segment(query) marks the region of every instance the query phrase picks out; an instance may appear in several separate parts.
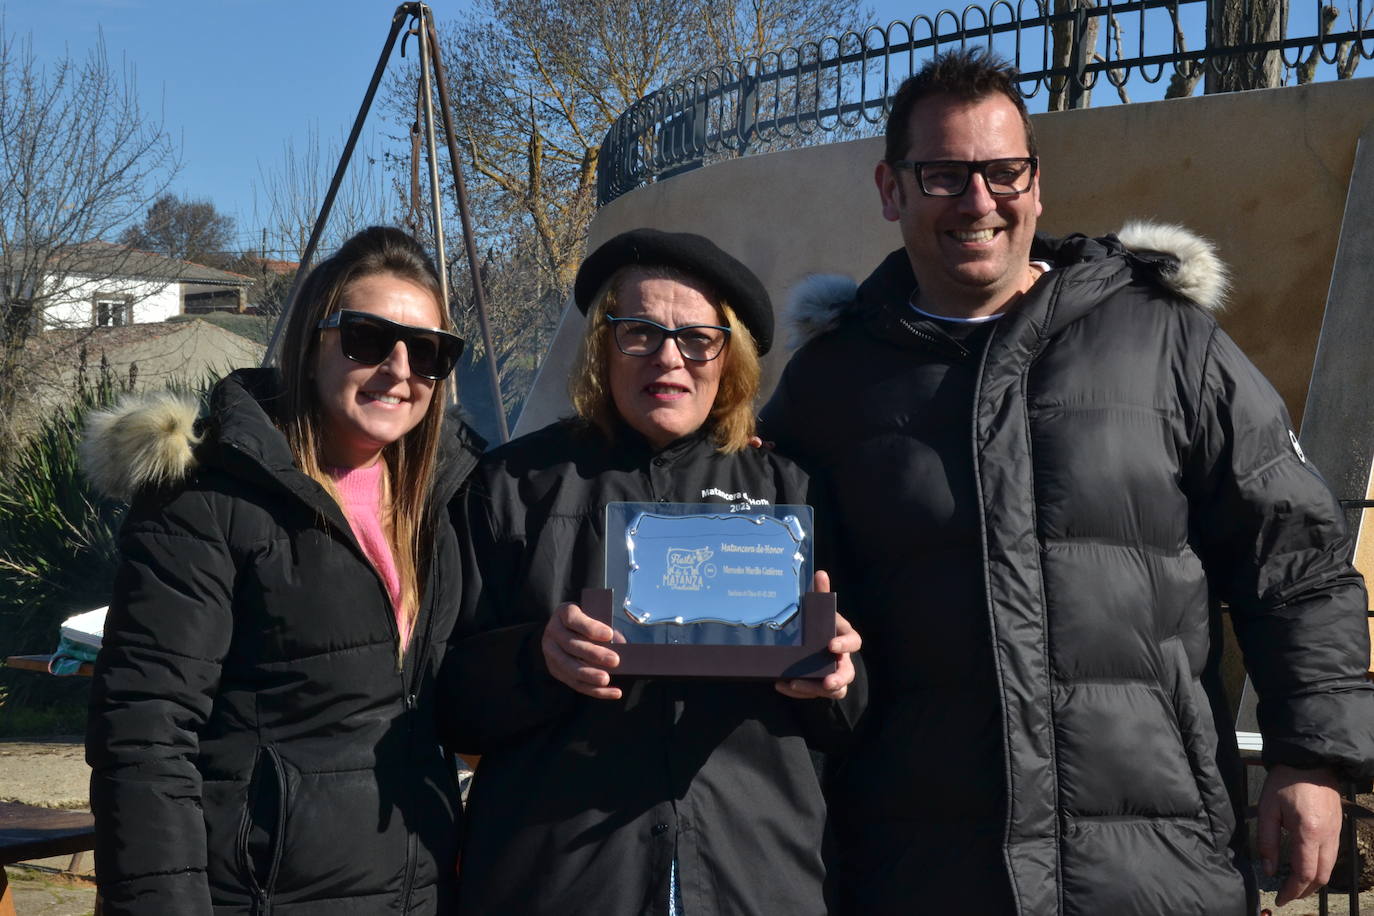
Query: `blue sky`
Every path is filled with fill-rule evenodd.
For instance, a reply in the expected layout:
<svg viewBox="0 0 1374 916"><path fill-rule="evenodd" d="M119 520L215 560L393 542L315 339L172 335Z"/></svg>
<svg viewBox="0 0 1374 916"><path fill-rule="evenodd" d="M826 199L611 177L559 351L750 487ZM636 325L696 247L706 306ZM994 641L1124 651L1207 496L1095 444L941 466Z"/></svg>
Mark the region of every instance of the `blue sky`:
<svg viewBox="0 0 1374 916"><path fill-rule="evenodd" d="M262 184L262 172L279 164L286 141L303 146L312 125L324 141L336 141L349 129L381 49L395 4L385 0L0 0L8 35L32 35L36 54L47 61L67 52L82 58L102 31L111 62L125 61L136 69L139 94L147 111L161 112L166 127L182 146L184 165L172 188L185 196L210 199L220 210L237 218L240 248L257 245L260 231L254 219L254 186ZM870 2L880 23L952 7L963 10L964 2ZM440 23L461 13L467 2L434 4ZM1135 100L1157 97L1142 82L1133 77L1130 88ZM408 59L393 58L393 66L413 66L416 47L412 40ZM382 123L378 105L370 122L378 131L396 130ZM1109 101L1115 94L1105 84L1098 89L1100 103Z"/></svg>
<svg viewBox="0 0 1374 916"><path fill-rule="evenodd" d="M117 65L121 59L135 67L140 96L147 111L161 112L166 127L182 145L183 167L172 188L186 197L207 198L238 222L239 247L257 246L261 235L254 219L254 185L262 185L262 171L277 166L287 139L300 148L313 124L322 141L338 141L350 127L384 42L396 3L385 0L0 0L8 35L31 35L39 60L51 60L67 52L82 58L103 33L108 56ZM872 5L881 21L938 10L949 4L926 2L913 4L888 0ZM469 3L440 0L432 5L439 22L458 16ZM393 56L393 66L413 66L417 48L412 40L406 61ZM378 105L368 123L385 132Z"/></svg>
<svg viewBox="0 0 1374 916"><path fill-rule="evenodd" d="M50 61L65 51L82 58L102 33L111 63L124 61L136 68L137 86L145 110L161 114L166 128L181 144L184 165L172 188L185 196L207 198L238 221L240 247L258 244L259 234L253 222L253 186L261 183L260 168L272 168L281 158L285 140L302 146L313 123L322 139L340 138L351 126L388 31L395 3L357 0L77 0L3 0L6 32L12 35L32 34L36 55ZM412 66L417 48L412 40L405 60L394 57L395 64ZM369 123L380 123L378 105Z"/></svg>

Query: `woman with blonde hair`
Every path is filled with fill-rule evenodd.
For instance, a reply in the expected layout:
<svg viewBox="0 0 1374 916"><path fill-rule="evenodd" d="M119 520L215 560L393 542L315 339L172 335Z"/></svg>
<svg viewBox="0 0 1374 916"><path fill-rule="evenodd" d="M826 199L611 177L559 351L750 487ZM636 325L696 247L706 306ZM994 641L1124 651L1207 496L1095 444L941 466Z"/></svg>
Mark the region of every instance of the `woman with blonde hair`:
<svg viewBox="0 0 1374 916"><path fill-rule="evenodd" d="M167 398L125 406L93 419L82 456L96 485L131 502L120 536L122 561L97 663L87 740L96 828L97 881L106 914L431 914L448 911L453 888L459 803L452 769L443 758L434 687L461 594L459 542L446 510L481 451L468 431L444 417L445 384L461 352L432 262L416 242L400 230L375 226L357 234L309 274L288 320L280 369L234 371L210 392L208 414L197 421L195 405Z"/></svg>
<svg viewBox="0 0 1374 916"><path fill-rule="evenodd" d="M612 629L575 605L582 588L600 586L608 539L604 510L609 502L709 503L728 514L733 507L806 503L809 483L798 467L768 450L751 447L761 354L770 347L773 323L768 294L747 267L701 236L641 229L614 237L586 258L579 271L574 295L588 322L571 388L576 416L511 442L486 456L468 493L469 587L454 646L455 718L468 750L483 754L471 795L459 889L459 914L651 914L824 913L821 841L826 814L810 750L839 747L863 702L850 657L860 642L842 618L829 648L838 658L837 670L823 680L763 683L612 679L618 662Z"/></svg>

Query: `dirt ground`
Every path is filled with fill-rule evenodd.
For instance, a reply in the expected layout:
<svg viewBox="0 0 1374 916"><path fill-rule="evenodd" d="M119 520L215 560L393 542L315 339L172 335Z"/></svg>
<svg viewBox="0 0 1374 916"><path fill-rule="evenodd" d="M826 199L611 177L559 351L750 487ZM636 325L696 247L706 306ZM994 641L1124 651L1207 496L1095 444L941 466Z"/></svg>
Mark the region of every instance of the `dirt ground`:
<svg viewBox="0 0 1374 916"><path fill-rule="evenodd" d="M79 738L0 741L0 800L64 809L87 809L89 770L84 761L84 750ZM92 857L88 852L77 865L77 874L66 873L73 860L66 856L6 868L17 916L87 916L94 911L95 894Z"/></svg>
<svg viewBox="0 0 1374 916"><path fill-rule="evenodd" d="M70 809L87 809L89 770L84 760L84 749L79 738L0 740L0 801L14 801L46 807Z"/></svg>
<svg viewBox="0 0 1374 916"><path fill-rule="evenodd" d="M89 771L84 762L81 741L75 738L59 739L0 741L0 800L71 809L84 809L87 805ZM91 857L87 855L76 877L61 873L70 864L68 858L44 860L35 867L7 867L18 916L87 916L94 911L94 890L90 877L93 873ZM1317 897L1305 899L1273 911L1273 916L1318 916ZM1332 893L1330 897L1328 912L1332 916L1349 916L1347 896ZM1360 912L1366 916L1374 916L1374 891L1360 894ZM1261 882L1269 889L1263 896L1263 905L1272 908L1273 893L1278 882Z"/></svg>

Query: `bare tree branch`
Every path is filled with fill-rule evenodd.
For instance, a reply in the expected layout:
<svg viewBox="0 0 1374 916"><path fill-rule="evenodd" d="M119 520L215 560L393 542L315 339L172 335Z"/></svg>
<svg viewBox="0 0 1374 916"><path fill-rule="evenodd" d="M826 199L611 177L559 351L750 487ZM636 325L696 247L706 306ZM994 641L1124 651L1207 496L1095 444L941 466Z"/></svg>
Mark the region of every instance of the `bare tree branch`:
<svg viewBox="0 0 1374 916"><path fill-rule="evenodd" d="M112 239L166 189L179 168L178 152L160 121L142 111L131 68L116 69L108 62L102 38L83 61L66 56L43 65L35 56L31 39L7 33L0 17L0 451L8 451L17 433L11 421L16 403L37 383L21 357L31 335L58 321L51 309L97 291L108 281L124 277L134 252L114 244L93 248L93 243Z"/></svg>
<svg viewBox="0 0 1374 916"><path fill-rule="evenodd" d="M441 28L440 42L470 182L468 190L482 250L488 252L482 268L506 407L520 403L554 330L584 249L588 225L594 213L600 145L614 120L641 97L710 66L730 61L755 63L768 50L863 25L869 14L850 0L517 0L479 0L472 11ZM407 71L387 87L386 106L398 123L409 123L416 76ZM454 246L453 289L470 282L458 246Z"/></svg>
<svg viewBox="0 0 1374 916"><path fill-rule="evenodd" d="M1338 79L1349 79L1353 77L1362 57L1354 43L1348 40L1338 43L1336 55L1336 71ZM1374 19L1374 8L1370 12L1361 23L1356 23L1356 12L1348 11L1352 31L1369 28L1371 20Z"/></svg>

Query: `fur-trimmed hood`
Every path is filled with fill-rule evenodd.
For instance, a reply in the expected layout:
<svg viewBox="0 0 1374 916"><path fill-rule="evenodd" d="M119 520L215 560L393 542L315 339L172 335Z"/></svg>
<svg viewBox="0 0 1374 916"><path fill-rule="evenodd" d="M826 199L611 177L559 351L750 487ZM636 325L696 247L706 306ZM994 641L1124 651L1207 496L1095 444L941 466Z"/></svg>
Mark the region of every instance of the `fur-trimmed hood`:
<svg viewBox="0 0 1374 916"><path fill-rule="evenodd" d="M201 403L193 397L166 392L127 395L113 408L89 414L79 450L83 471L96 491L110 498L128 501L139 491L147 487L161 487L174 484L185 478L196 465L195 449L202 439L196 425Z"/></svg>
<svg viewBox="0 0 1374 916"><path fill-rule="evenodd" d="M1099 241L1104 254L1123 252L1134 257L1140 265L1150 271L1162 290L1212 312L1223 308L1230 283L1230 272L1210 241L1180 226L1149 221L1133 221L1124 225L1118 232ZM786 300L783 319L788 349L795 349L811 339L833 330L844 316L856 308L859 285L851 277L831 274L809 276L792 289ZM1038 235L1031 256L1053 262L1058 251L1072 247L1071 243L1084 240L1081 235L1058 240ZM888 258L904 260L905 252L900 249ZM1073 263L1076 258L1053 264L1057 267Z"/></svg>
<svg viewBox="0 0 1374 916"><path fill-rule="evenodd" d="M269 416L281 391L276 369L239 369L226 376L209 393L206 407L192 395L158 392L125 396L114 408L91 413L79 449L83 471L93 487L104 496L129 502L141 490L166 488L184 481L200 465L220 467L262 486L278 487L314 505L323 492L314 481L299 472L286 439ZM455 410L446 419L447 432L440 438L435 487L446 492L454 491L475 465L487 444Z"/></svg>

